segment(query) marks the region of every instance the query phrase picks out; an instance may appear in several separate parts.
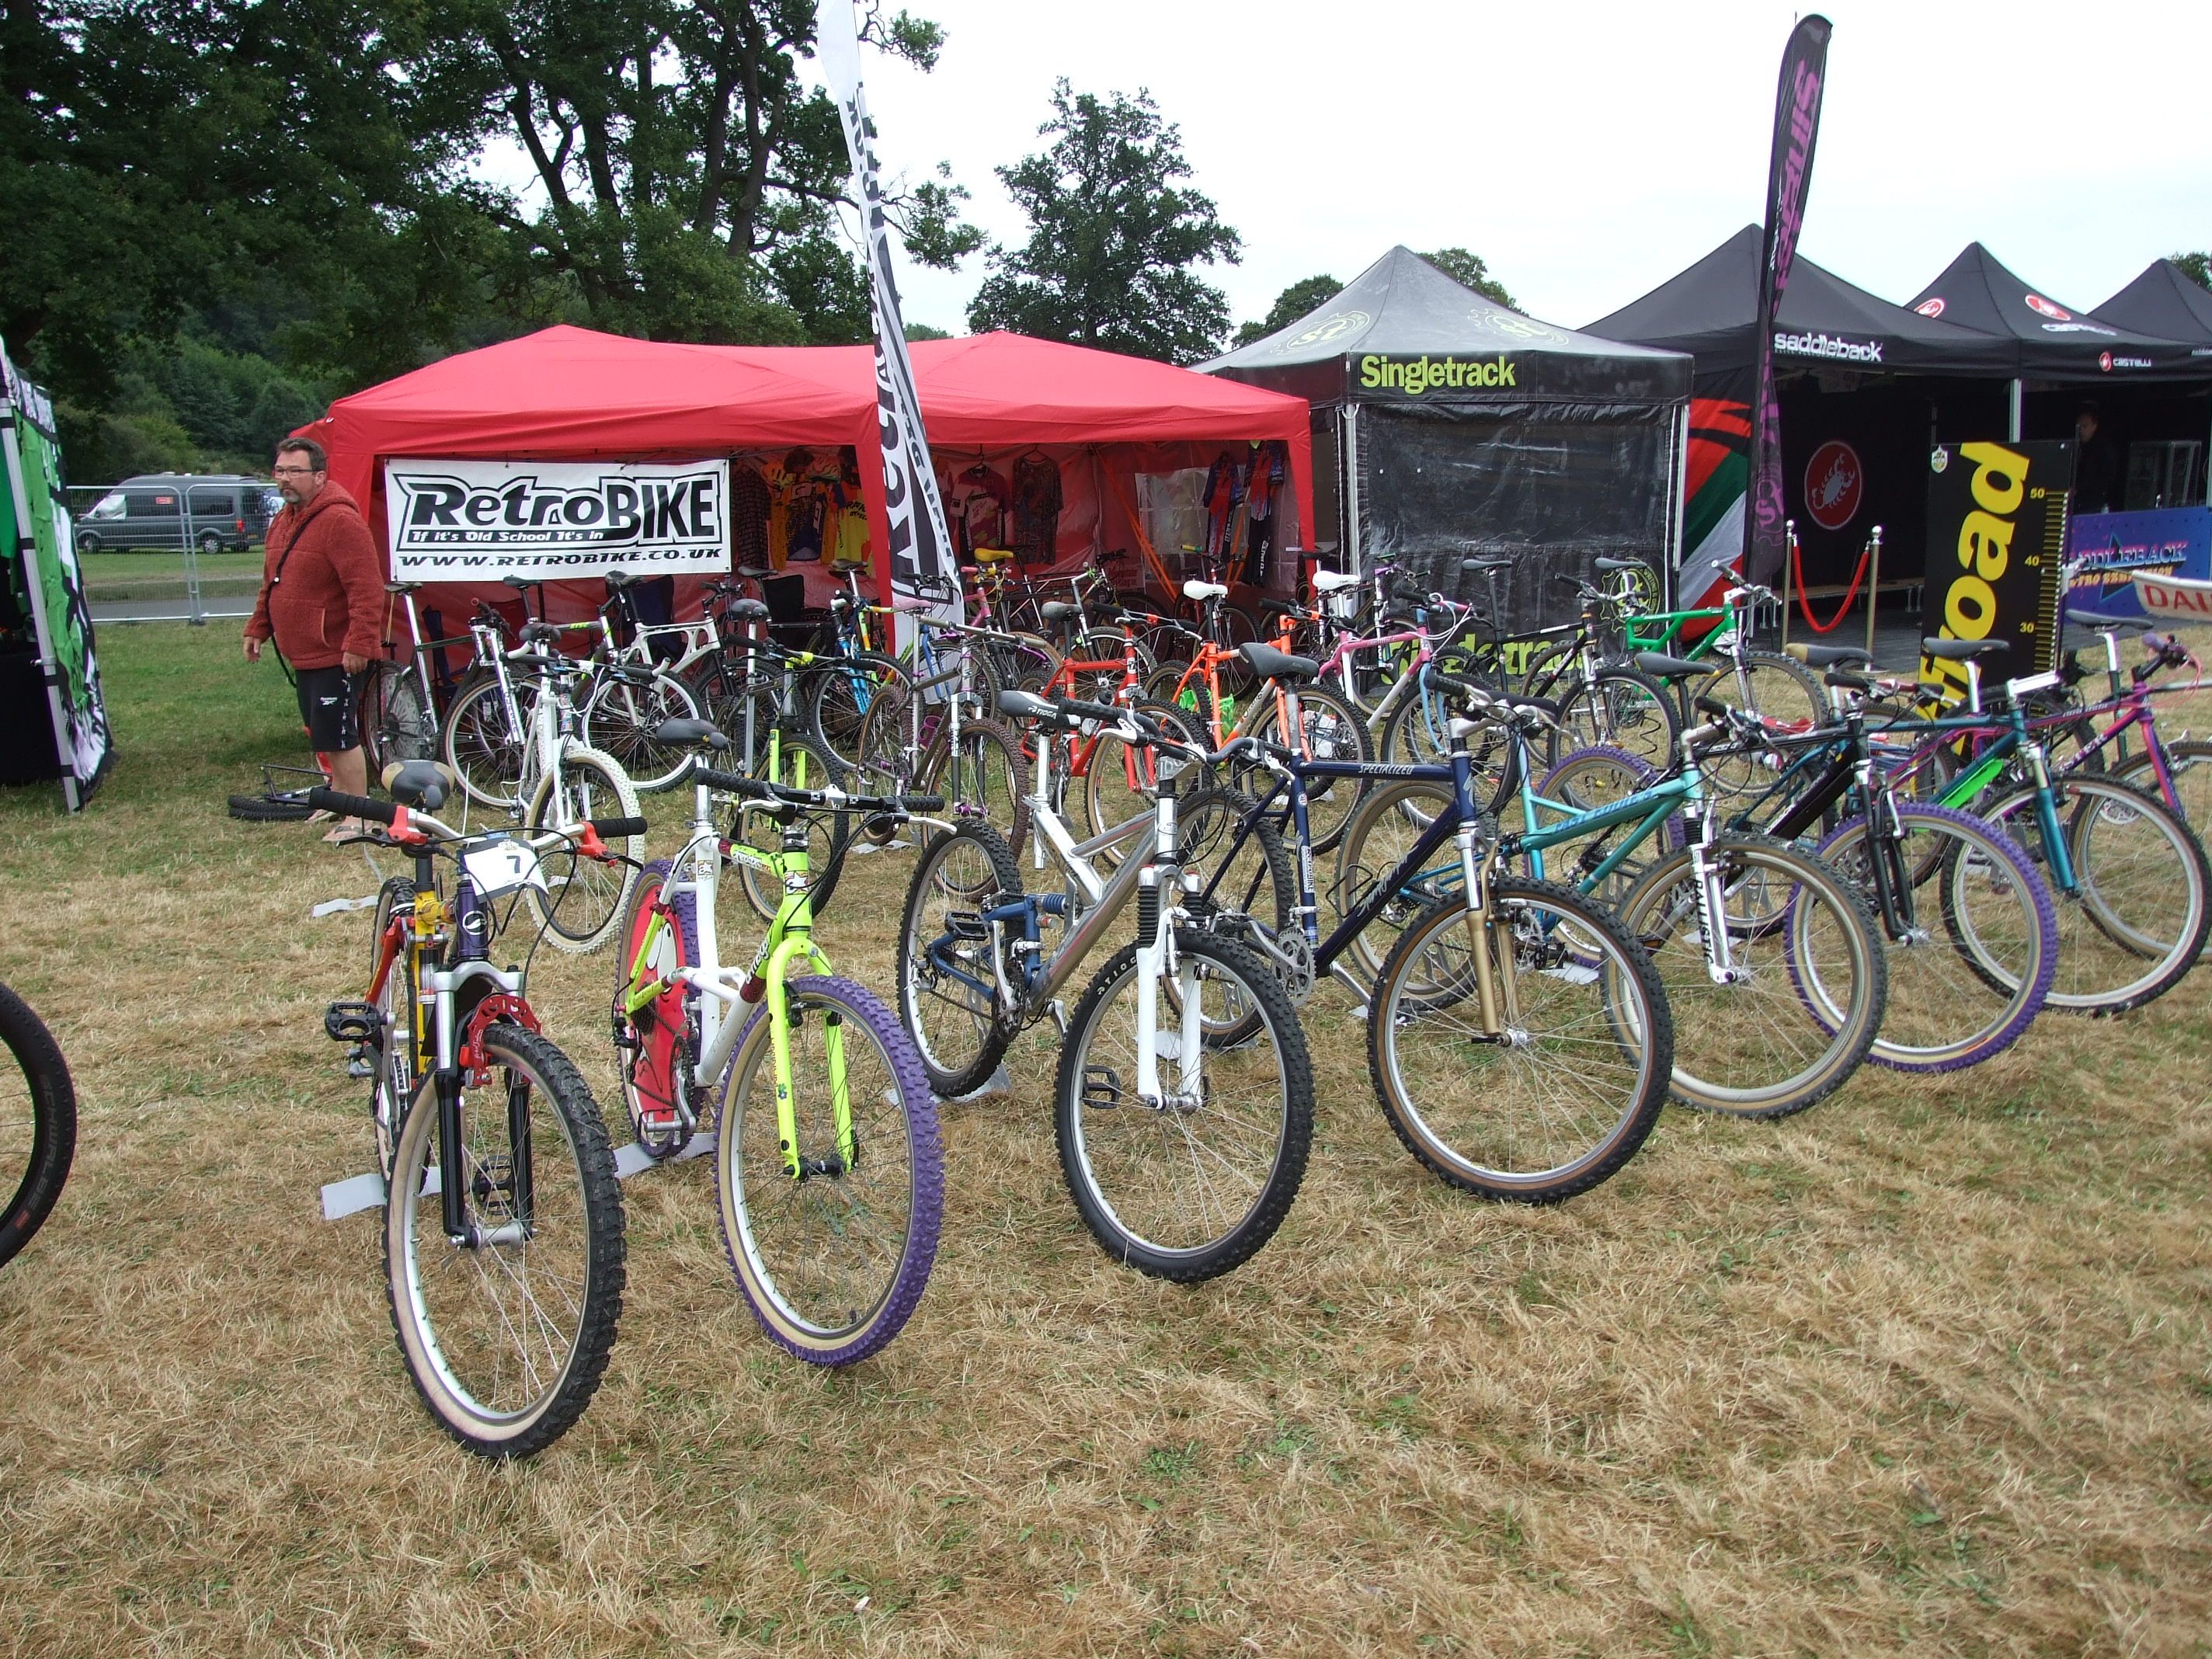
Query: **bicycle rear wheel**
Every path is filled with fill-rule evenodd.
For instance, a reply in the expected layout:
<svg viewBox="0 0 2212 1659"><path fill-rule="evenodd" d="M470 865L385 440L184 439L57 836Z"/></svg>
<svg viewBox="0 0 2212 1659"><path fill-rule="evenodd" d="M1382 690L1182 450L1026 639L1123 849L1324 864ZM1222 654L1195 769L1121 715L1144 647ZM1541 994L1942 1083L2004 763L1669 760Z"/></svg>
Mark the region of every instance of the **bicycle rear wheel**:
<svg viewBox="0 0 2212 1659"><path fill-rule="evenodd" d="M817 921L826 910L837 885L853 833L849 813L826 810L805 811L800 817L807 832L811 908ZM752 772L755 776L793 788L819 789L830 785L849 787L845 769L813 740L785 733L775 745L776 765L771 765L767 750ZM744 862L737 866L738 881L723 880L721 889L738 888L754 915L763 921L773 921L786 894L781 881L766 869ZM729 836L767 853L781 847L782 827L763 811L735 813ZM727 936L739 937L734 915Z"/></svg>
<svg viewBox="0 0 2212 1659"><path fill-rule="evenodd" d="M999 720L967 718L963 720L959 735L950 742L924 786L925 793L942 793L951 812L961 818L987 822L1000 830L1018 861L1025 848L1030 820L1029 769L1020 744L1011 729Z"/></svg>
<svg viewBox="0 0 2212 1659"><path fill-rule="evenodd" d="M1893 854L1870 841L1864 816L1849 818L1820 842L1817 852L1855 886L1873 909L1887 955L1890 992L1887 1012L1868 1058L1876 1064L1907 1072L1944 1073L1978 1063L2009 1048L2027 1030L2046 996L2059 951L2057 921L2049 890L2027 858L2004 832L1957 810L1900 799L1894 802L1900 836ZM1881 914L1872 862L1882 856L1895 921Z"/></svg>
<svg viewBox="0 0 2212 1659"><path fill-rule="evenodd" d="M1021 868L995 829L972 821L939 833L924 847L907 889L896 963L901 1018L935 1092L950 1100L978 1089L994 1073L1015 1033L996 1017L994 943L980 912L1000 895L1022 891Z"/></svg>
<svg viewBox="0 0 2212 1659"><path fill-rule="evenodd" d="M943 1159L935 1103L921 1060L888 1010L868 992L842 977L805 976L787 981L792 1100L803 1176L788 1174L781 1145L769 1009L756 1009L737 1042L720 1108L716 1185L726 1249L741 1290L768 1335L797 1358L825 1366L852 1364L877 1352L896 1336L918 1304L933 1263L943 1212ZM851 1137L844 1139L836 1110L842 1090Z"/></svg>
<svg viewBox="0 0 2212 1659"><path fill-rule="evenodd" d="M2143 1006L2173 988L2193 965L2212 927L2212 880L2203 847L2184 821L2153 796L2114 779L2076 773L2055 779L2060 827L2077 878L2073 892L2052 884L2061 945L2046 1006L2073 1012L2109 1016ZM2013 836L2048 881L2049 855L2036 823L2037 789L2028 784L2005 790L1985 805L1988 820Z"/></svg>
<svg viewBox="0 0 2212 1659"><path fill-rule="evenodd" d="M851 769L860 758L861 732L868 711L884 688L903 688L905 673L893 659L872 653L854 653L821 664L808 678L805 692L812 737L842 765Z"/></svg>
<svg viewBox="0 0 2212 1659"><path fill-rule="evenodd" d="M503 810L513 809L524 767L525 735L511 726L498 680L489 672L465 678L448 709L438 739L444 757L468 798L481 806Z"/></svg>
<svg viewBox="0 0 2212 1659"><path fill-rule="evenodd" d="M1363 907L1375 885L1397 868L1431 823L1452 809L1455 796L1450 784L1416 780L1386 784L1371 793L1348 827L1337 849L1332 900L1339 921ZM1416 872L1352 940L1347 950L1361 976L1370 979L1379 972L1400 933L1437 897L1461 888L1461 869L1455 845L1449 842L1434 855L1428 868Z"/></svg>
<svg viewBox="0 0 2212 1659"><path fill-rule="evenodd" d="M402 1356L424 1406L444 1429L473 1453L503 1460L529 1456L553 1443L580 1418L599 1384L616 1338L626 1278L623 1207L605 1125L584 1079L564 1054L539 1034L503 1023L485 1031L482 1080L463 1073L455 1170L441 1167L440 1109L434 1086L422 1085L401 1130L386 1212L386 1288ZM446 1232L443 1190L448 1182L460 1190L464 1232L457 1238Z"/></svg>
<svg viewBox="0 0 2212 1659"><path fill-rule="evenodd" d="M1093 976L1072 1015L1055 1082L1055 1134L1064 1176L1084 1224L1112 1258L1153 1277L1188 1283L1220 1276L1249 1259L1279 1229L1298 1191L1310 1149L1313 1104L1311 1063L1296 1013L1274 974L1243 946L1190 929L1176 929L1174 985L1142 982L1134 945L1124 946ZM1188 1006L1209 1027L1226 1027L1256 1014L1253 1038L1233 1049L1200 1042L1198 1076L1181 1077L1171 1041ZM1157 997L1162 1086L1175 1092L1166 1102L1139 1099L1135 1041L1138 998Z"/></svg>
<svg viewBox="0 0 2212 1659"><path fill-rule="evenodd" d="M1254 733L1293 748L1305 760L1370 763L1373 758L1372 744L1358 712L1339 694L1324 687L1312 686L1300 689L1297 732L1284 736L1276 732L1281 711L1268 687L1254 693L1263 701L1250 728ZM1314 852L1326 853L1335 847L1370 787L1365 778L1316 778L1308 781L1310 834Z"/></svg>
<svg viewBox="0 0 2212 1659"><path fill-rule="evenodd" d="M421 682L410 665L385 660L374 662L360 679L359 730L363 739L371 779L378 777L387 764L432 757L437 751L438 723Z"/></svg>
<svg viewBox="0 0 2212 1659"><path fill-rule="evenodd" d="M1498 1031L1489 1032L1481 1016L1472 920L1461 892L1440 899L1402 933L1382 970L1367 1010L1370 1071L1384 1114L1404 1146L1446 1183L1489 1199L1555 1203L1598 1185L1623 1166L1645 1140L1664 1106L1674 1045L1666 995L1644 949L1609 910L1563 886L1500 875L1490 881L1488 921L1481 933L1500 998Z"/></svg>
<svg viewBox="0 0 2212 1659"><path fill-rule="evenodd" d="M1644 945L1667 991L1675 1034L1671 1093L1685 1105L1734 1116L1773 1118L1801 1112L1839 1089L1856 1070L1881 1028L1887 1000L1887 965L1863 898L1837 872L1783 842L1762 836L1718 836L1710 850L1722 877L1723 918L1735 980L1726 985L1713 982L1700 910L1695 847L1685 847L1655 861L1618 902L1620 918Z"/></svg>
<svg viewBox="0 0 2212 1659"><path fill-rule="evenodd" d="M48 1218L67 1178L76 1141L76 1103L72 1083L60 1048L36 1014L9 988L0 984L0 1043L9 1054L0 1063L0 1192L7 1200L0 1213L0 1265L15 1257Z"/></svg>
<svg viewBox="0 0 2212 1659"><path fill-rule="evenodd" d="M610 841L609 849L634 862L605 863L582 856L569 844L557 844L540 854L539 866L546 886L524 888L529 908L556 948L574 955L596 950L612 937L626 909L643 847L641 836ZM533 836L552 830L571 830L586 821L640 817L638 799L625 771L611 757L584 746L568 746L555 770L540 779L532 794L526 821Z"/></svg>
<svg viewBox="0 0 2212 1659"><path fill-rule="evenodd" d="M1558 715L1565 733L1553 733L1555 754L1567 749L1606 745L1622 750L1662 772L1671 767L1681 723L1667 687L1642 673L1629 669L1601 669L1594 682L1576 681L1561 694Z"/></svg>

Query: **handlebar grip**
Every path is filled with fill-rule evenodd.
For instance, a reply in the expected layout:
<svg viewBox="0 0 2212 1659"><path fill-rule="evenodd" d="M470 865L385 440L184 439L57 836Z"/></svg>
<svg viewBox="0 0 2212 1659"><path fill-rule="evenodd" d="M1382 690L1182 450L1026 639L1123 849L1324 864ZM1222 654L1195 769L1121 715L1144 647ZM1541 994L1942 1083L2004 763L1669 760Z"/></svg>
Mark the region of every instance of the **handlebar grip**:
<svg viewBox="0 0 2212 1659"><path fill-rule="evenodd" d="M1119 723L1133 712L1115 705L1065 697L1055 698L1055 706L1066 715Z"/></svg>
<svg viewBox="0 0 2212 1659"><path fill-rule="evenodd" d="M708 787L744 797L757 799L771 799L774 792L765 781L741 775L696 765L691 775L693 782L704 784Z"/></svg>
<svg viewBox="0 0 2212 1659"><path fill-rule="evenodd" d="M942 795L927 794L923 795L907 795L895 798L903 810L915 812L937 812L944 811L947 805L947 799Z"/></svg>
<svg viewBox="0 0 2212 1659"><path fill-rule="evenodd" d="M360 818L389 826L395 823L398 810L395 803L341 793L325 787L319 787L307 791L307 800L311 807L339 816Z"/></svg>
<svg viewBox="0 0 2212 1659"><path fill-rule="evenodd" d="M589 820L593 831L604 841L621 840L645 834L649 827L647 820L641 817L624 817L604 819Z"/></svg>

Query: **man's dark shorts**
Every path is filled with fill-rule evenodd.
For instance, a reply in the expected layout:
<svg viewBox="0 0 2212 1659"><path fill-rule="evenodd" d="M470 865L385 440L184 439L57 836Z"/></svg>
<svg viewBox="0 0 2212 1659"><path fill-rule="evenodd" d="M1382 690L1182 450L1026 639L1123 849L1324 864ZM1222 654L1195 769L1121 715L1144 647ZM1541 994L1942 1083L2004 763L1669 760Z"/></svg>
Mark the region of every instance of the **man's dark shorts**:
<svg viewBox="0 0 2212 1659"><path fill-rule="evenodd" d="M313 749L324 753L342 753L360 746L356 701L350 678L341 666L298 670L296 687L301 712L309 731Z"/></svg>

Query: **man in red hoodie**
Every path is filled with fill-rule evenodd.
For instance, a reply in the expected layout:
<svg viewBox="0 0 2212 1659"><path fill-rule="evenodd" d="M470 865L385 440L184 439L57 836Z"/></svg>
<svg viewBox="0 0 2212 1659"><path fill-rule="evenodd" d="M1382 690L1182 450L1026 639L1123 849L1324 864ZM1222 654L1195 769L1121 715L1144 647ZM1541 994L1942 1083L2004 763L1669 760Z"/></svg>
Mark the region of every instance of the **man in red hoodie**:
<svg viewBox="0 0 2212 1659"><path fill-rule="evenodd" d="M298 701L313 745L326 763L334 789L359 795L368 793L365 757L360 738L356 681L379 647L384 590L383 563L356 501L343 487L328 480L325 452L313 441L289 437L278 444L272 471L285 504L267 532L264 583L256 608L244 631L244 653L248 662L258 661L264 642L272 640L296 677ZM360 826L349 821L333 830L327 839L337 841Z"/></svg>

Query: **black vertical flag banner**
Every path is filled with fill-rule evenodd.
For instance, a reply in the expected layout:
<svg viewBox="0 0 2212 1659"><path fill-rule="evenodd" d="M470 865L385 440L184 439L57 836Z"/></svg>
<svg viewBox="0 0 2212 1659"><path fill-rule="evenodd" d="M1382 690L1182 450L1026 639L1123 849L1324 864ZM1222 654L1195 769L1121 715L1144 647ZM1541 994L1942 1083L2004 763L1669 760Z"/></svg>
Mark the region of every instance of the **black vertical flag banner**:
<svg viewBox="0 0 2212 1659"><path fill-rule="evenodd" d="M1785 510L1781 467L1781 438L1773 365L1775 322L1794 264L1813 161L1825 79L1825 57L1832 29L1829 21L1815 13L1799 21L1790 37L1782 61L1768 181L1755 346L1756 356L1746 574L1752 580L1771 581L1780 568L1786 552Z"/></svg>

